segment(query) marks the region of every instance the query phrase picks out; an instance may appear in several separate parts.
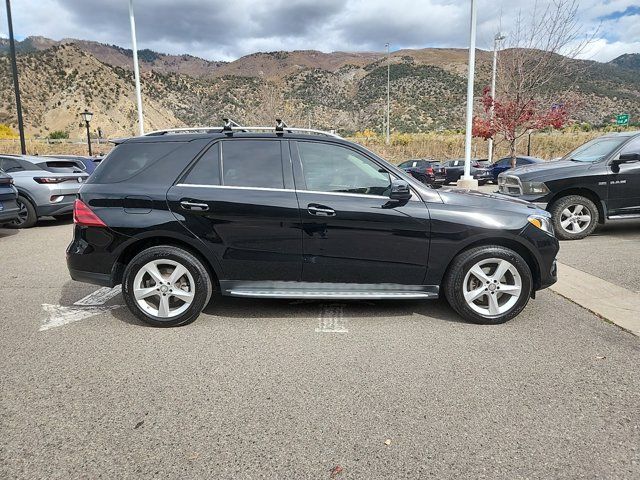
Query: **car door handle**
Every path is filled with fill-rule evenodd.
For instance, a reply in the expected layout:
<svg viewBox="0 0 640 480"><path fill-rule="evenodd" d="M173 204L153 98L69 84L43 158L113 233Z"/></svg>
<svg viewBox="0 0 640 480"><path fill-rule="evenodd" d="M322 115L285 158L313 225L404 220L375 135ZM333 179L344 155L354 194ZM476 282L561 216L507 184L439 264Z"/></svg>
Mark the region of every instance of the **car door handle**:
<svg viewBox="0 0 640 480"><path fill-rule="evenodd" d="M308 212L313 215L320 216L335 216L336 214L335 210L325 206L316 204L308 204Z"/></svg>
<svg viewBox="0 0 640 480"><path fill-rule="evenodd" d="M180 204L183 209L187 210L196 211L205 211L209 210L209 205L205 203L192 202L190 201L184 200L180 202Z"/></svg>

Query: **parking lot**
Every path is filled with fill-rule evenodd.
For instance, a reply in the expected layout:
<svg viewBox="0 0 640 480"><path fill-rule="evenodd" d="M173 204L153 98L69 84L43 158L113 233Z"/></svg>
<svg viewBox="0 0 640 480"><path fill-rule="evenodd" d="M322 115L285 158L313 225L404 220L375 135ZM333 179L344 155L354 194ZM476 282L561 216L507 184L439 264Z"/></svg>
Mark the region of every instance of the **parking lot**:
<svg viewBox="0 0 640 480"><path fill-rule="evenodd" d="M19 231L0 229L2 252L2 315L0 343L2 403L0 410L0 478L400 478L637 478L640 474L640 339L546 289L517 319L500 326L479 326L461 322L445 302L312 302L215 298L198 321L180 329L157 329L144 326L124 308L121 296L92 286L70 281L63 252L72 235L72 223L43 220L37 228ZM584 241L562 244L560 260L638 292L640 222L610 226Z"/></svg>

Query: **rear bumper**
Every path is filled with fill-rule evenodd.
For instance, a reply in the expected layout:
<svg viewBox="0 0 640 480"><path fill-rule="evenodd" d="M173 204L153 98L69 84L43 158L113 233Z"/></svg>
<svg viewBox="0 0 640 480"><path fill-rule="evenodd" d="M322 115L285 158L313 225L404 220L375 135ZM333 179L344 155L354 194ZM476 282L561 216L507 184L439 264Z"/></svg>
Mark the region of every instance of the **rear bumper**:
<svg viewBox="0 0 640 480"><path fill-rule="evenodd" d="M72 279L76 281L81 282L102 286L112 287L114 286L112 280L111 275L107 274L92 272L78 270L73 268L69 267L69 272Z"/></svg>
<svg viewBox="0 0 640 480"><path fill-rule="evenodd" d="M73 212L74 199L70 202L67 201L60 203L44 205L40 205L36 206L37 215L40 217L43 216L48 216L68 214Z"/></svg>
<svg viewBox="0 0 640 480"><path fill-rule="evenodd" d="M14 197L10 199L1 200L2 205L2 209L0 209L0 223L10 222L18 217L19 208Z"/></svg>

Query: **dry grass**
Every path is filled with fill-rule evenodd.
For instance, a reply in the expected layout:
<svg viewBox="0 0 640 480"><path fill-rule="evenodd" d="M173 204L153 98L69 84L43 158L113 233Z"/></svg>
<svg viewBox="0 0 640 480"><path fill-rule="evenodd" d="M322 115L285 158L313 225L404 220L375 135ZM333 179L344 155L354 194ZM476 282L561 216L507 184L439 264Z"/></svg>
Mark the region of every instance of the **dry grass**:
<svg viewBox="0 0 640 480"><path fill-rule="evenodd" d="M431 158L442 160L464 157L464 135L453 133L425 133L423 134L403 134L392 137L391 145L385 145L383 137L353 137L352 140L365 146L384 158L396 163L412 158ZM531 155L545 159L550 159L562 156L587 141L601 135L603 132L554 132L550 133L534 133L531 138ZM487 158L488 142L480 139L473 139L472 150L474 158ZM496 144L494 159L509 155L505 144ZM527 136L521 138L518 147L518 154L527 154Z"/></svg>
<svg viewBox="0 0 640 480"><path fill-rule="evenodd" d="M26 145L27 153L31 155L53 155L57 154L64 155L88 155L88 150L86 142L78 141L55 141L39 139L26 139ZM16 139L0 139L0 153L11 154L20 154L20 142ZM94 141L92 148L94 154L103 153L108 153L114 145L108 143L102 143L98 145Z"/></svg>

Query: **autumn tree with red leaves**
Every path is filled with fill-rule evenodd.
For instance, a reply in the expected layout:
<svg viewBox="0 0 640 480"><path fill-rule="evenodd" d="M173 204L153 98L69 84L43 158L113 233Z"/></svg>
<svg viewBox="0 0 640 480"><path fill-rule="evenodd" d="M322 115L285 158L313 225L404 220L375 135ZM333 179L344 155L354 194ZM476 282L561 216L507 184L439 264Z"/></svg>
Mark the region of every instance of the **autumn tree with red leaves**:
<svg viewBox="0 0 640 480"><path fill-rule="evenodd" d="M533 98L507 100L503 102L498 101L491 97L489 88L486 87L483 92L482 102L483 108L483 115L474 117L473 122L473 136L486 139L499 137L509 144L509 154L512 159L512 166L515 167L516 157L516 147L518 139L529 132L549 128L561 128L568 122L568 109L564 103L557 103L550 105L542 105Z"/></svg>

